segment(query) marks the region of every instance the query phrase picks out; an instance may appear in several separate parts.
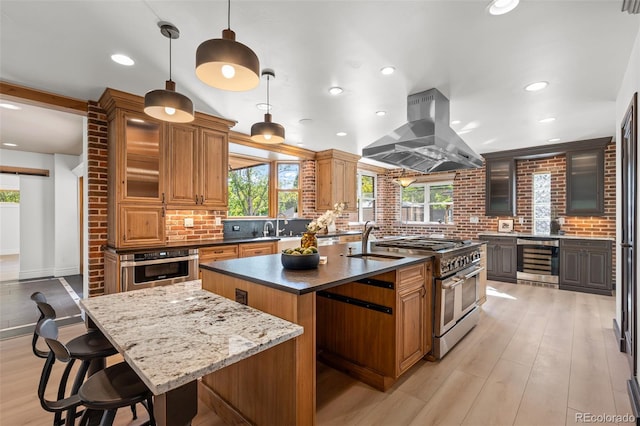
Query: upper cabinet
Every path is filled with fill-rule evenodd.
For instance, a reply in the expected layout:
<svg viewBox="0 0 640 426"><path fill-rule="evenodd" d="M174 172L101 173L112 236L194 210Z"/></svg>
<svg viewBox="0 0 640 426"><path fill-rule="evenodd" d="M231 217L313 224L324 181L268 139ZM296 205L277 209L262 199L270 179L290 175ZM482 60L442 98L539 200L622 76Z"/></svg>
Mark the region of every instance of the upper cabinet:
<svg viewBox="0 0 640 426"><path fill-rule="evenodd" d="M108 172L107 237L109 246L116 247L165 246L165 212L167 208L177 209L181 208L214 210L227 210L228 132L234 122L196 112L195 121L188 125L167 123L148 117L143 111L144 102L142 97L111 89L106 89L99 101L108 116Z"/></svg>
<svg viewBox="0 0 640 426"><path fill-rule="evenodd" d="M566 214L576 216L595 216L604 215L604 149L593 149L595 150L573 151L567 152L566 157Z"/></svg>
<svg viewBox="0 0 640 426"><path fill-rule="evenodd" d="M329 210L333 209L335 204L341 202L345 203L344 212L355 212L357 209L357 163L360 158L360 156L336 150L327 150L316 153L316 160L317 167L316 174L316 210Z"/></svg>
<svg viewBox="0 0 640 426"><path fill-rule="evenodd" d="M184 208L193 209L198 208L211 210L216 209L224 211L227 207L227 186L228 152L227 134L219 130L199 128L193 126L175 125L171 127L167 145L167 156L168 170L167 175L172 177L168 182L167 195L167 203L169 208Z"/></svg>
<svg viewBox="0 0 640 426"><path fill-rule="evenodd" d="M516 173L515 160L512 158L493 158L485 160L486 172L486 183L485 214L488 216L515 216L516 206L515 197Z"/></svg>

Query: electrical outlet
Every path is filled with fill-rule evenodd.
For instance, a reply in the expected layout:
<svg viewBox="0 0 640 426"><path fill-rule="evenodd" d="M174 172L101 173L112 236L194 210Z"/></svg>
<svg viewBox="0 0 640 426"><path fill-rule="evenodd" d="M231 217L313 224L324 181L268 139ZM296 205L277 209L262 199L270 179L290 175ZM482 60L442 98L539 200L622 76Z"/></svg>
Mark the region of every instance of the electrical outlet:
<svg viewBox="0 0 640 426"><path fill-rule="evenodd" d="M523 217L519 217L518 220L520 225L523 225L525 222L525 218Z"/></svg>
<svg viewBox="0 0 640 426"><path fill-rule="evenodd" d="M221 225L221 216L220 218L219 216L215 218L215 225Z"/></svg>
<svg viewBox="0 0 640 426"><path fill-rule="evenodd" d="M559 225L561 225L561 226L565 224L565 219L564 217L560 217L556 220L558 220Z"/></svg>
<svg viewBox="0 0 640 426"><path fill-rule="evenodd" d="M233 225L232 227L232 231L240 231L240 226L238 225Z"/></svg>
<svg viewBox="0 0 640 426"><path fill-rule="evenodd" d="M471 216L470 219L470 223L474 223L475 224L479 223L479 219L478 216Z"/></svg>
<svg viewBox="0 0 640 426"><path fill-rule="evenodd" d="M184 218L184 227L189 228L194 226L194 222L193 218Z"/></svg>
<svg viewBox="0 0 640 426"><path fill-rule="evenodd" d="M237 288L235 290L235 301L238 303L246 305L248 304L248 292Z"/></svg>

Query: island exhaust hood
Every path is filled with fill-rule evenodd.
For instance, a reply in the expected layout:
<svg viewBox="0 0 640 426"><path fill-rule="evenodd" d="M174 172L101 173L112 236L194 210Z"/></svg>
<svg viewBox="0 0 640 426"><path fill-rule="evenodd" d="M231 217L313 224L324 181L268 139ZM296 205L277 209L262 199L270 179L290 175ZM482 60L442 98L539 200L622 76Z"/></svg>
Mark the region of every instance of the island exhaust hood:
<svg viewBox="0 0 640 426"><path fill-rule="evenodd" d="M407 123L363 149L363 157L369 158L400 167L425 173L470 168L477 168L482 166L482 160L449 126L450 115L449 106L449 101L438 89L434 88L426 91L410 95L407 100Z"/></svg>

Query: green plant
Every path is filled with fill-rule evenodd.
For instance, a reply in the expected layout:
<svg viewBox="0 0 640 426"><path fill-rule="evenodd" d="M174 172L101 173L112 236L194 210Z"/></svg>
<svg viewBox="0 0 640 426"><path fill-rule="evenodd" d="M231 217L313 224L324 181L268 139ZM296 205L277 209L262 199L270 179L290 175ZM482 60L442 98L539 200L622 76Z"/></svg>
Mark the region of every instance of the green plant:
<svg viewBox="0 0 640 426"><path fill-rule="evenodd" d="M0 190L0 202L11 203L19 203L20 201L20 193L19 191L11 190Z"/></svg>

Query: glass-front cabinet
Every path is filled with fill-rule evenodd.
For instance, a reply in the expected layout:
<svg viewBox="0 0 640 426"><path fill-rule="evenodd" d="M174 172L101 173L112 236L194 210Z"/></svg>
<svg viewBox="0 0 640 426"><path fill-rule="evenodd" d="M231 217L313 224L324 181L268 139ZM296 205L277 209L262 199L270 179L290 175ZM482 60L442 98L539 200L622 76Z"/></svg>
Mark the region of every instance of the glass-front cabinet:
<svg viewBox="0 0 640 426"><path fill-rule="evenodd" d="M139 116L134 113L122 111L121 120L123 124L124 137L121 139L124 145L121 150L123 159L121 201L163 201L163 181L162 177L163 163L162 143L163 127L161 123L152 120L145 116Z"/></svg>
<svg viewBox="0 0 640 426"><path fill-rule="evenodd" d="M566 215L584 216L604 215L604 153L602 149L597 150L581 151L571 151L566 153L566 176L567 186Z"/></svg>
<svg viewBox="0 0 640 426"><path fill-rule="evenodd" d="M516 180L515 173L515 160L512 158L501 158L497 159L486 159L486 198L485 211L487 216L515 216L516 203L515 202L515 184Z"/></svg>

